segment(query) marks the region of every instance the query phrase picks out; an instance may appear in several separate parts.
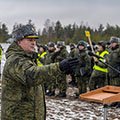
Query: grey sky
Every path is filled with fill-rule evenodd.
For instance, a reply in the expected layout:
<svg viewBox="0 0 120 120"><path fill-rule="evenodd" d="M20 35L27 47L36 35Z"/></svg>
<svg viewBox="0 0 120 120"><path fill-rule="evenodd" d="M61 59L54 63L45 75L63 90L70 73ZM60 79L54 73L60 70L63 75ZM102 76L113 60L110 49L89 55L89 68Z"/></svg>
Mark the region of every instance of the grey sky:
<svg viewBox="0 0 120 120"><path fill-rule="evenodd" d="M75 23L79 25L80 25L82 21L90 26L95 28L99 28L98 27L100 23L104 25L105 25L108 23L111 25L120 25L120 12L119 14L120 8L120 0L0 0L0 22L5 23L8 27L8 28L11 33L12 27L15 23L21 23L25 24L29 19L31 19L37 28L43 28L45 21L45 20L49 18L51 21L55 22L58 20L63 24L61 25L66 25Z"/></svg>

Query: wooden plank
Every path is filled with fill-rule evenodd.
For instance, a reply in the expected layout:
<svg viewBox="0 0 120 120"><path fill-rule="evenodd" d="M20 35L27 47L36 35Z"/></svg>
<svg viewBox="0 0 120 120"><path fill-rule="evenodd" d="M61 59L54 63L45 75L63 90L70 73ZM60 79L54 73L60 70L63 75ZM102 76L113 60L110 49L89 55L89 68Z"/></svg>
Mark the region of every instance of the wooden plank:
<svg viewBox="0 0 120 120"><path fill-rule="evenodd" d="M80 94L80 99L83 100L97 102L105 104L109 103L107 104L115 102L120 102L120 87L112 86L104 86L106 87L99 88L95 90L87 92L87 93Z"/></svg>
<svg viewBox="0 0 120 120"><path fill-rule="evenodd" d="M80 93L80 97L83 97L86 96L84 97L92 95L97 94L103 91L103 89L104 89L109 86L107 86L94 90L81 94Z"/></svg>
<svg viewBox="0 0 120 120"><path fill-rule="evenodd" d="M107 87L106 87L102 90L106 92L107 92L120 93L120 87L114 86L109 86Z"/></svg>
<svg viewBox="0 0 120 120"><path fill-rule="evenodd" d="M105 104L110 104L116 102L120 102L120 93L113 96L109 97L107 97L104 99L103 99L102 103Z"/></svg>

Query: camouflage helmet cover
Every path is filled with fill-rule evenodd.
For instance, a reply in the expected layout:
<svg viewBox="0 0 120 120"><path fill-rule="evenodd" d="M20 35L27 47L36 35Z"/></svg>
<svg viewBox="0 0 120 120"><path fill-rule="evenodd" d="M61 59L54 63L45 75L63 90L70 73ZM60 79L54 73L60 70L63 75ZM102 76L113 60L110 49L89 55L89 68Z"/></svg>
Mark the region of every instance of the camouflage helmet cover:
<svg viewBox="0 0 120 120"><path fill-rule="evenodd" d="M45 45L41 44L37 44L38 50L38 52L40 48L43 48L45 52L47 48Z"/></svg>
<svg viewBox="0 0 120 120"><path fill-rule="evenodd" d="M118 43L119 42L119 38L117 37L111 37L110 39L110 43Z"/></svg>
<svg viewBox="0 0 120 120"><path fill-rule="evenodd" d="M75 48L75 44L73 43L71 43L69 44L70 48Z"/></svg>
<svg viewBox="0 0 120 120"><path fill-rule="evenodd" d="M87 43L83 40L80 40L77 45L77 47L81 45L85 47L87 47Z"/></svg>
<svg viewBox="0 0 120 120"><path fill-rule="evenodd" d="M65 46L65 45L64 41L58 41L57 43L57 47L61 47Z"/></svg>
<svg viewBox="0 0 120 120"><path fill-rule="evenodd" d="M48 42L47 46L50 47L55 47L55 43L53 42Z"/></svg>
<svg viewBox="0 0 120 120"><path fill-rule="evenodd" d="M12 34L12 38L16 41L17 40L21 40L25 38L31 39L30 38L38 39L38 34L37 36L36 31L33 25L29 24L25 25L22 25L18 27L14 30L13 30Z"/></svg>
<svg viewBox="0 0 120 120"><path fill-rule="evenodd" d="M105 50L106 44L104 41L99 41L98 44L98 45L102 46Z"/></svg>

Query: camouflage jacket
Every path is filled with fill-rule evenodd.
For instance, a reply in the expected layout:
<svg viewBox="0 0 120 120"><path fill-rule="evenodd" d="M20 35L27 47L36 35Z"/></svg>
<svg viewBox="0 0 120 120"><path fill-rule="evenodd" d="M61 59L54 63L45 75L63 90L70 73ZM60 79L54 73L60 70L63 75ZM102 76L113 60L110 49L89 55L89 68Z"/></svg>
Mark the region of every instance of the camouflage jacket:
<svg viewBox="0 0 120 120"><path fill-rule="evenodd" d="M120 46L115 49L113 51L112 49L110 50L109 51L110 54L107 56L107 60L108 64L120 71ZM109 72L110 74L109 73L110 77L119 77L120 75L119 73L112 69L108 67Z"/></svg>
<svg viewBox="0 0 120 120"><path fill-rule="evenodd" d="M77 50L77 48L75 48L71 50L69 54L70 59L71 58L75 58Z"/></svg>
<svg viewBox="0 0 120 120"><path fill-rule="evenodd" d="M47 81L46 76L56 75L62 72L60 71L59 67L59 65L58 63L50 64L52 65L47 65L42 67L38 67L34 61L35 61L34 56L34 54L27 53L20 47L15 42L11 44L6 53L6 59L7 59L4 67L2 79L2 99L1 104L2 108L1 116L1 120L45 120L45 111L46 113L45 106L45 102L43 86L44 81Z"/></svg>
<svg viewBox="0 0 120 120"><path fill-rule="evenodd" d="M76 69L76 74L75 75L79 77L80 76L89 76L91 73L91 59L89 55L88 55L86 50L78 51L80 50L76 51L75 56L75 57L79 59L79 64Z"/></svg>
<svg viewBox="0 0 120 120"><path fill-rule="evenodd" d="M53 60L52 57L54 55L54 51L52 52L47 51L47 54L45 60L45 65L47 65L55 62Z"/></svg>
<svg viewBox="0 0 120 120"><path fill-rule="evenodd" d="M54 59L54 62L59 62L63 60L64 59L69 57L69 54L67 50L66 51L66 47L63 47L62 50L61 48L59 52L56 53L58 53Z"/></svg>

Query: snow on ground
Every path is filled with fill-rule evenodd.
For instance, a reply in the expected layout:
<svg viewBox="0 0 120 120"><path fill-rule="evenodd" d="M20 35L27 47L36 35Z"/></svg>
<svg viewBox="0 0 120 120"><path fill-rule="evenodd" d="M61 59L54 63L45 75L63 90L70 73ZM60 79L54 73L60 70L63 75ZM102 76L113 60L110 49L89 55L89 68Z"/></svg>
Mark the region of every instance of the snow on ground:
<svg viewBox="0 0 120 120"><path fill-rule="evenodd" d="M82 101L79 99L73 99L75 100L68 99L54 98L46 97L47 114L47 120L104 120L104 111L103 106L102 104L94 103L90 102ZM120 108L116 108L114 107L110 108L110 106L107 110L107 120L120 120Z"/></svg>
<svg viewBox="0 0 120 120"><path fill-rule="evenodd" d="M5 57L5 53L10 44L4 43L1 44L1 45L3 49L2 55L1 66L1 72L2 74L4 64L6 59Z"/></svg>
<svg viewBox="0 0 120 120"><path fill-rule="evenodd" d="M72 98L66 99L54 97L47 97L46 95L46 109L47 113L46 116L46 120L104 120L104 112L103 105L98 103L94 103L85 101L82 101L79 99ZM107 110L107 120L120 120L120 108L116 108L114 107L110 108L110 106ZM6 59L5 58L5 52L9 44L2 44L4 51L2 58L2 71ZM73 88L69 89L72 95L72 91L74 92L75 89ZM71 94L68 91L69 95Z"/></svg>

